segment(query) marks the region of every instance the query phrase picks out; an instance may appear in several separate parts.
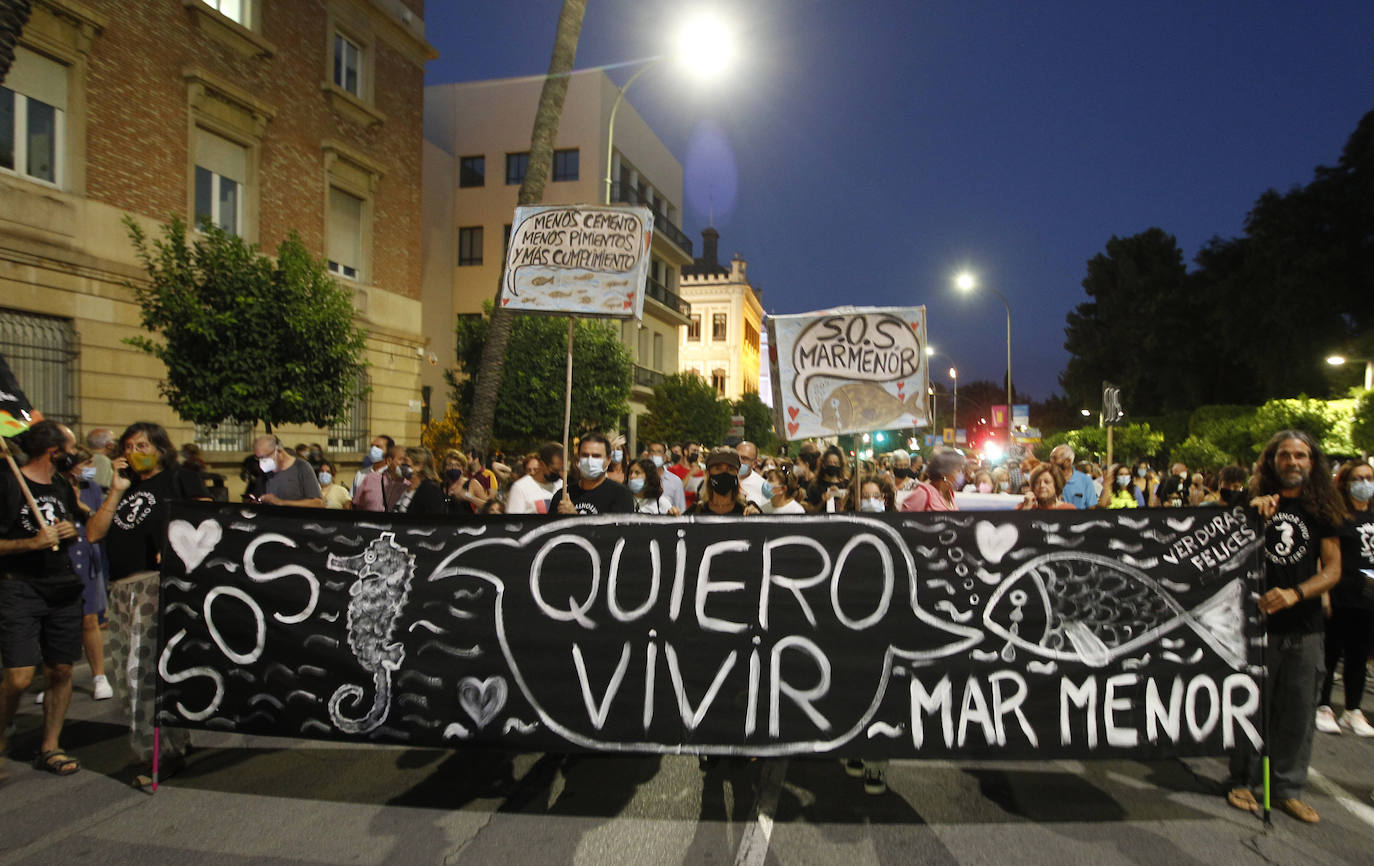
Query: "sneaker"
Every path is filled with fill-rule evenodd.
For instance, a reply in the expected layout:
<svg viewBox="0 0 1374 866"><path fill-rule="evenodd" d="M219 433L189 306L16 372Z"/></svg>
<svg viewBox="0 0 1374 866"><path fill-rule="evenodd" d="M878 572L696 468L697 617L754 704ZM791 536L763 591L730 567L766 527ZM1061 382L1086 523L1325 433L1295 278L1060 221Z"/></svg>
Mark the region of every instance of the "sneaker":
<svg viewBox="0 0 1374 866"><path fill-rule="evenodd" d="M1319 706L1316 712L1315 719L1316 730L1324 733L1333 734L1341 734L1340 727L1333 711L1330 706Z"/></svg>
<svg viewBox="0 0 1374 866"><path fill-rule="evenodd" d="M861 778L864 774L864 764L862 760L858 759L847 759L844 763L844 768L847 775L854 778Z"/></svg>
<svg viewBox="0 0 1374 866"><path fill-rule="evenodd" d="M1374 737L1374 725L1371 725L1360 709L1343 711L1339 719L1339 724L1349 728L1356 736L1364 738Z"/></svg>
<svg viewBox="0 0 1374 866"><path fill-rule="evenodd" d="M96 700L105 700L113 697L113 691L106 676L103 675L94 677L93 686L93 698Z"/></svg>
<svg viewBox="0 0 1374 866"><path fill-rule="evenodd" d="M887 789L884 771L881 769L870 767L865 767L863 772L864 786L864 791L870 795L880 795L886 793Z"/></svg>

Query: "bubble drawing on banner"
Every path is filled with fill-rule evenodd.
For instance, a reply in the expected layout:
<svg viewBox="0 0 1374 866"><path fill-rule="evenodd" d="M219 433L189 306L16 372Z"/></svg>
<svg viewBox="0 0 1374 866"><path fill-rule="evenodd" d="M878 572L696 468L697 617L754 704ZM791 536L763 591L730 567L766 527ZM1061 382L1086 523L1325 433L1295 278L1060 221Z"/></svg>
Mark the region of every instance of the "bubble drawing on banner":
<svg viewBox="0 0 1374 866"><path fill-rule="evenodd" d="M500 305L515 311L572 314L585 317L641 318L653 228L653 215L646 207L565 205L517 207L509 242Z"/></svg>
<svg viewBox="0 0 1374 866"><path fill-rule="evenodd" d="M926 359L924 353L925 307L903 308L842 308L814 313L769 317L769 351L777 426L791 439L912 426L928 424Z"/></svg>

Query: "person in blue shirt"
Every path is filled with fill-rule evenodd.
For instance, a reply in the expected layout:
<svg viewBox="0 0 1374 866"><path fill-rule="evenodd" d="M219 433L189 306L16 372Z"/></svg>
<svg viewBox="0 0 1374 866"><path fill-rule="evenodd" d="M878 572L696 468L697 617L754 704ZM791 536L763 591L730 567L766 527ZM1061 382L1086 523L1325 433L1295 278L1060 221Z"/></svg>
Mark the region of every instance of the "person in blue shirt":
<svg viewBox="0 0 1374 866"><path fill-rule="evenodd" d="M1051 461L1056 473L1063 482L1062 501L1080 510L1088 509L1097 503L1098 497L1091 476L1074 468L1075 453L1072 447L1065 445L1059 445L1051 453Z"/></svg>

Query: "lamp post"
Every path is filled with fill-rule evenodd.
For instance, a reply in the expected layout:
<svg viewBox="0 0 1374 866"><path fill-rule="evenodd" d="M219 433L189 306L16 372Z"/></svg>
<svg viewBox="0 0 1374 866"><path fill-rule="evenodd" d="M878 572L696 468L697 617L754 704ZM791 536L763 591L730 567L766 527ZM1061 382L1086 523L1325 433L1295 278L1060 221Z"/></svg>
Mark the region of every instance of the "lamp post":
<svg viewBox="0 0 1374 866"><path fill-rule="evenodd" d="M1332 355L1326 358L1327 363L1333 366L1342 366L1348 363L1365 363L1364 390L1374 390L1374 360L1370 359L1350 358L1340 355Z"/></svg>
<svg viewBox="0 0 1374 866"><path fill-rule="evenodd" d="M958 424L957 411L957 396L958 380L957 371L952 358L945 354L936 350L931 345L927 345L924 350L927 357L932 358L938 355L950 363L949 375L953 382L953 388L952 423L957 435ZM932 428L935 428L934 415L934 408L935 404L934 393L932 388Z"/></svg>
<svg viewBox="0 0 1374 866"><path fill-rule="evenodd" d="M1011 356L1011 314L1009 302L1000 291L992 287L985 287L997 295L1004 305L1006 313L1006 353L1007 379L1006 418L1008 438L1008 449L1014 442L1014 430L1012 417L1013 409L1012 361ZM966 272L958 275L956 279L956 285L959 290L966 292L971 291L977 287L977 281L972 274Z"/></svg>

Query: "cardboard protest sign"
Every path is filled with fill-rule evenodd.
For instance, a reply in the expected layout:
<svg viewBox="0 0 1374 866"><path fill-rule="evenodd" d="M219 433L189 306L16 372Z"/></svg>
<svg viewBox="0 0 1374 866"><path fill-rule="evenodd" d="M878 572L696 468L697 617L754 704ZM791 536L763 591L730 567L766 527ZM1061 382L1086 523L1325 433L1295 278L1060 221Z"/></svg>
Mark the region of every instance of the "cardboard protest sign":
<svg viewBox="0 0 1374 866"><path fill-rule="evenodd" d="M1258 520L1243 509L1173 509L1128 513L1068 511L666 518L633 515L434 520L395 515L174 502L162 564L158 718L160 725L427 747L479 744L515 750L890 757L1131 758L1219 754L1239 743L1261 743L1262 628L1256 604L1262 573Z"/></svg>
<svg viewBox="0 0 1374 866"><path fill-rule="evenodd" d="M769 316L767 322L775 428L788 440L892 428L923 426L930 420L927 402L928 370L925 354L925 307L868 308L848 307L806 314Z"/></svg>
<svg viewBox="0 0 1374 866"><path fill-rule="evenodd" d="M652 212L644 207L573 205L519 207L515 209L500 300L501 305L515 311L568 314L584 317L641 318L653 226Z"/></svg>

